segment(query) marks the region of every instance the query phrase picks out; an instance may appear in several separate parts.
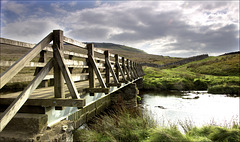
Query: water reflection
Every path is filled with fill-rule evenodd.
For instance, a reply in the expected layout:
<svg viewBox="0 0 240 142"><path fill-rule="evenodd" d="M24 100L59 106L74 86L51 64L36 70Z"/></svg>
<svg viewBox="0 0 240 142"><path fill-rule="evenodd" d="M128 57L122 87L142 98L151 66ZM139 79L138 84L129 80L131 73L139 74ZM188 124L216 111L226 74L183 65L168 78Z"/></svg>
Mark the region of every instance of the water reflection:
<svg viewBox="0 0 240 142"><path fill-rule="evenodd" d="M200 126L214 122L218 125L226 125L234 120L239 122L239 97L228 97L225 95L216 95L208 94L202 90L197 92L180 93L178 92L153 92L149 93L145 92L142 96L142 103L145 109L147 109L153 119L154 118L158 124L163 125L175 124L179 121L185 121L187 120L192 122L195 126Z"/></svg>

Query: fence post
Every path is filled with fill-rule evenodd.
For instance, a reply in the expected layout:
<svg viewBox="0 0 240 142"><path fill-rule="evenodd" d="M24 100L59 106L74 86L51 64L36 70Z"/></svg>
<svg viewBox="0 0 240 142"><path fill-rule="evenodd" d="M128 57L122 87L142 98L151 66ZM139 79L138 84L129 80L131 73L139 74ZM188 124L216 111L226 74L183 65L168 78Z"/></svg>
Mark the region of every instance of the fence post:
<svg viewBox="0 0 240 142"><path fill-rule="evenodd" d="M115 54L115 68L116 68L115 72L118 82L119 80L119 69L117 65L119 61L118 56L119 58L118 54Z"/></svg>
<svg viewBox="0 0 240 142"><path fill-rule="evenodd" d="M64 49L63 44L63 31L59 30L53 30L53 49L54 65L54 94L55 98L65 98L64 89L64 79L59 66L57 62L55 57L54 52L56 52L55 48L57 48L61 51L59 52L63 52Z"/></svg>
<svg viewBox="0 0 240 142"><path fill-rule="evenodd" d="M128 58L127 61L127 67L129 72L130 78L131 82L133 78L133 76L132 71L130 67L129 60Z"/></svg>
<svg viewBox="0 0 240 142"><path fill-rule="evenodd" d="M89 88L95 88L95 75L93 67L88 59L88 64L89 78ZM94 45L92 44L87 44L88 56L88 57L91 56L94 58ZM94 93L90 93L90 96L94 96Z"/></svg>
<svg viewBox="0 0 240 142"><path fill-rule="evenodd" d="M104 50L105 58L105 63L106 77L106 84L108 85L110 82L110 72L109 68L107 64L107 60L111 60L109 58L109 52L107 49L105 52Z"/></svg>
<svg viewBox="0 0 240 142"><path fill-rule="evenodd" d="M40 57L38 62L44 63L48 62L47 61L46 51L44 50L43 49L40 53ZM48 87L48 80L43 80L39 85L39 87ZM34 76L36 76L40 71L43 67L37 67L35 71Z"/></svg>
<svg viewBox="0 0 240 142"><path fill-rule="evenodd" d="M122 70L125 77L125 71L126 73L124 66L125 62L125 58L123 56L122 59Z"/></svg>

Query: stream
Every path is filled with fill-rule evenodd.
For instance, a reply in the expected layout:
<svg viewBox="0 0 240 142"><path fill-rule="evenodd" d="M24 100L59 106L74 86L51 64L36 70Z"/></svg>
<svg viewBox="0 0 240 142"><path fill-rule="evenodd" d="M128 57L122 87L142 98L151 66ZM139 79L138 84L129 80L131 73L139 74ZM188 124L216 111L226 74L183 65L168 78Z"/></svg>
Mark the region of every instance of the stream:
<svg viewBox="0 0 240 142"><path fill-rule="evenodd" d="M142 104L145 111L153 119L161 126L168 126L172 124L179 125L179 122L186 122L190 123L195 126L201 126L209 124L214 124L222 126L230 126L235 120L239 125L239 103L240 97L229 97L226 95L217 95L209 94L205 91L192 91L190 92L145 92L141 95L142 99Z"/></svg>

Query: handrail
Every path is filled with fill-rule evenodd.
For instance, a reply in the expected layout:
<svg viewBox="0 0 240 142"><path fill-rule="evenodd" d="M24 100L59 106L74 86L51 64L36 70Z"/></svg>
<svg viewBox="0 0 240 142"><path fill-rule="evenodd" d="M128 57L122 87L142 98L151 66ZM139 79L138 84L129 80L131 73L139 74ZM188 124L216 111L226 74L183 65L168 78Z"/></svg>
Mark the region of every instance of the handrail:
<svg viewBox="0 0 240 142"><path fill-rule="evenodd" d="M24 104L27 100L31 94L38 86L43 80L47 79L54 78L54 98L66 98L63 90L64 82L65 81L67 85L69 91L73 99L81 100L76 87L74 81L82 80L81 76L85 76L84 79L88 78L89 84L88 92L92 95L97 92L108 93L110 86L121 86L121 82L127 83L144 75L141 65L137 64L134 62L114 54L110 54L109 52L94 48L94 44L86 44L67 37L63 36L63 31L59 30L54 30L41 41L37 45L20 42L15 42L12 40L0 38L0 42L4 44L8 44L18 46L25 46L32 49L21 58L14 63L11 61L0 61L0 66L10 66L5 72L1 74L0 79L0 89L6 84L17 74L25 67L37 67L35 72L36 76L10 106L1 114L0 119L0 133L4 128L14 116L17 112ZM76 46L85 50L87 50L88 54L84 54L68 51L64 51L64 43L70 44ZM48 51L53 52L53 55L47 64L44 50ZM77 74L72 74L73 68L79 68L83 70L83 71ZM39 62L32 62L31 60L36 57L40 52L40 57ZM101 88L95 88L95 79L96 77L99 81ZM53 66L54 68L54 75L47 75ZM94 56L94 52L105 56L105 58L101 57ZM64 54L69 55L69 59L64 59ZM49 48L49 43L53 40L53 46ZM113 78L115 83L110 83L110 77ZM74 56L82 60L76 60L72 58ZM103 78L104 76L106 79L106 84ZM110 58L116 59L111 61ZM87 74L84 70L88 70ZM84 106L84 99L82 104Z"/></svg>

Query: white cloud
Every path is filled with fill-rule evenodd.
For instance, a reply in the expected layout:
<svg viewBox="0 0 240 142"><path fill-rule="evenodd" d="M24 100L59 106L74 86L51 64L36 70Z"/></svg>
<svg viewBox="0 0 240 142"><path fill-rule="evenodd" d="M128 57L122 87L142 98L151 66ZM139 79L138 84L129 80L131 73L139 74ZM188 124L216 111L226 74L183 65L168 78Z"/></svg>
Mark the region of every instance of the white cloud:
<svg viewBox="0 0 240 142"><path fill-rule="evenodd" d="M4 1L6 2L1 2L2 6L1 8L4 8L2 9L7 10L13 12L18 15L20 15L26 12L27 8L27 6L23 4L17 3L13 1Z"/></svg>
<svg viewBox="0 0 240 142"><path fill-rule="evenodd" d="M54 29L62 29L64 28L54 22L50 22L52 21L49 19L38 19L40 20L33 19L29 19L29 20L18 22L8 24L8 26L2 28L2 33L3 37L13 39L31 43L38 43Z"/></svg>
<svg viewBox="0 0 240 142"><path fill-rule="evenodd" d="M42 37L40 39L40 35L43 36L54 29L62 28L65 32L66 35L78 40L83 41L113 42L130 46L142 49L149 53L164 55L179 56L192 56L200 53L208 53L215 54L237 50L239 37L239 2L181 2L173 1L169 2L155 1L124 1L112 3L97 1L93 4L97 4L97 7L80 9L75 11L68 11L59 3L52 3L51 7L56 11L56 15L51 18L44 15L41 17L21 18L21 20L10 23L3 27L3 35L22 40L26 40L31 39L38 42ZM73 2L69 2L69 6L76 6L80 3ZM37 10L41 11L44 10L40 8Z"/></svg>

